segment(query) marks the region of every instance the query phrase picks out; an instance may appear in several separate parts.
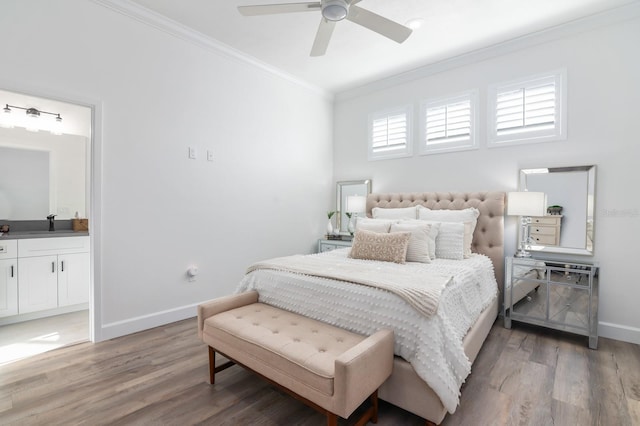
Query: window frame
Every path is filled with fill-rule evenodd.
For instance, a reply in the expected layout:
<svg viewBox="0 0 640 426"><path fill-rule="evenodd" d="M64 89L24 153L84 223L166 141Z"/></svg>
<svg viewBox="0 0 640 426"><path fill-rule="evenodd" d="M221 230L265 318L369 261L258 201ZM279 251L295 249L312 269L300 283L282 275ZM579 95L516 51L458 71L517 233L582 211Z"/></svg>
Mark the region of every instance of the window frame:
<svg viewBox="0 0 640 426"><path fill-rule="evenodd" d="M407 104L408 105L399 106L375 112L369 114L368 121L368 137L367 141L368 147L368 160L373 161L409 157L413 155L412 147L413 105ZM379 152L375 152L373 144L373 125L375 121L383 118L387 118L400 114L405 114L405 147Z"/></svg>
<svg viewBox="0 0 640 426"><path fill-rule="evenodd" d="M420 106L420 155L428 155L449 152L472 150L479 149L478 131L479 97L479 89L473 89L457 93L436 98L431 98L421 101ZM452 105L465 100L469 100L470 112L469 116L470 122L470 126L469 139L461 141L445 140L454 138L445 137L440 146L430 147L427 141L427 110L435 107Z"/></svg>
<svg viewBox="0 0 640 426"><path fill-rule="evenodd" d="M534 143L565 140L567 136L567 73L566 68L528 76L501 83L496 83L489 86L487 97L487 143L489 148ZM530 88L543 81L553 79L555 86L555 119L553 128L547 129L536 129L515 131L509 134L498 134L497 127L497 102L498 94L513 90Z"/></svg>

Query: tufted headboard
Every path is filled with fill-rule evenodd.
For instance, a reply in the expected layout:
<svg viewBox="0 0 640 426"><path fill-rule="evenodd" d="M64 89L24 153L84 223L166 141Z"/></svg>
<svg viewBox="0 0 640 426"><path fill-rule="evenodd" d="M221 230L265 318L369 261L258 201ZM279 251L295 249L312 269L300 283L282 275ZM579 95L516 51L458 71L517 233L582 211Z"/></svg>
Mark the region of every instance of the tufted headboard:
<svg viewBox="0 0 640 426"><path fill-rule="evenodd" d="M367 217L371 217L373 207L386 208L392 208L409 207L419 205L435 210L442 209L459 210L471 207L477 208L480 213L474 233L472 244L472 251L488 256L493 262L497 282L501 294L504 286L504 226L505 192L475 192L469 193L427 192L425 193L391 193L387 194L375 193L368 195L366 206Z"/></svg>

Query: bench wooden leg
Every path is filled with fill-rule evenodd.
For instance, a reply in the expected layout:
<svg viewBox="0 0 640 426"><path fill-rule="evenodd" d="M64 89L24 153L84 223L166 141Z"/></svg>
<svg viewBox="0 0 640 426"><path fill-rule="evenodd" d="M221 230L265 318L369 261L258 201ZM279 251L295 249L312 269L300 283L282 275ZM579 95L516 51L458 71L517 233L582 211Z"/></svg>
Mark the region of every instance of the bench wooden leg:
<svg viewBox="0 0 640 426"><path fill-rule="evenodd" d="M231 360L224 363L217 367L215 365L215 350L209 345L209 364L210 384L215 384L215 373L219 372L236 364L232 361Z"/></svg>
<svg viewBox="0 0 640 426"><path fill-rule="evenodd" d="M337 426L338 424L338 416L335 414L328 412L327 413L327 426Z"/></svg>

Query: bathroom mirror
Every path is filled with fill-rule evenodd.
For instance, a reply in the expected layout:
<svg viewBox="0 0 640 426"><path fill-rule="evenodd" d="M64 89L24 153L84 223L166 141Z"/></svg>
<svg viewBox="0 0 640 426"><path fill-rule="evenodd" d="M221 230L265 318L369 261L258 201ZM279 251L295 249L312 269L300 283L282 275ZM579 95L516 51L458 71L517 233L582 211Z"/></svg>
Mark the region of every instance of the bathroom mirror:
<svg viewBox="0 0 640 426"><path fill-rule="evenodd" d="M55 214L57 219L69 219L74 217L77 211L80 217L88 217L90 177L89 169L91 122L91 110L87 107L0 89L0 103L14 106L31 107L44 111L52 111L61 115L62 121L61 134L53 134L46 129L44 120L49 119L48 115L43 113L37 120L43 121L43 126L37 131L28 131L24 126L23 110L13 106L11 113L3 113L0 122L0 220L18 221L33 220L46 220L46 215Z"/></svg>
<svg viewBox="0 0 640 426"><path fill-rule="evenodd" d="M585 255L593 255L594 233L594 210L596 169L594 165L583 166L525 169L520 170L520 191L527 191L544 192L547 197L547 208L549 217L540 219L544 222L539 227L535 222L535 217L530 229L531 233L540 235L540 240L532 244L528 250L533 251ZM556 232L560 237L553 242L550 235Z"/></svg>
<svg viewBox="0 0 640 426"><path fill-rule="evenodd" d="M365 180L343 181L337 182L337 188L336 192L337 196L336 203L336 209L338 212L336 222L336 226L340 233L348 233L348 228L349 219L347 218L345 209L347 197L355 195L362 196L366 196L371 193L372 183L370 179Z"/></svg>

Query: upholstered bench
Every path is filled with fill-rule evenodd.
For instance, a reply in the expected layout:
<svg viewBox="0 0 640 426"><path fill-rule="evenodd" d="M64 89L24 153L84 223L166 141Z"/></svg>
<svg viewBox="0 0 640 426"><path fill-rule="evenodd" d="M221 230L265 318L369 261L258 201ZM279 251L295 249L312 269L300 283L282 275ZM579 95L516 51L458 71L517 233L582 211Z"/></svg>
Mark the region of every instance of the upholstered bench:
<svg viewBox="0 0 640 426"><path fill-rule="evenodd" d="M215 373L236 363L256 373L312 407L327 415L327 425L337 425L337 416L348 418L368 397L372 401L370 406L356 424L362 425L370 421L377 422L377 389L392 373L394 340L392 330L381 330L368 337L359 335L336 327L258 302L258 293L253 291L212 300L198 306L198 335L209 347L210 383L215 384ZM214 360L216 352L231 361L216 368Z"/></svg>

